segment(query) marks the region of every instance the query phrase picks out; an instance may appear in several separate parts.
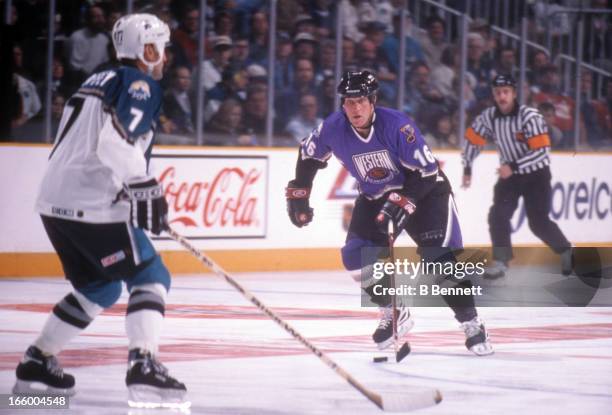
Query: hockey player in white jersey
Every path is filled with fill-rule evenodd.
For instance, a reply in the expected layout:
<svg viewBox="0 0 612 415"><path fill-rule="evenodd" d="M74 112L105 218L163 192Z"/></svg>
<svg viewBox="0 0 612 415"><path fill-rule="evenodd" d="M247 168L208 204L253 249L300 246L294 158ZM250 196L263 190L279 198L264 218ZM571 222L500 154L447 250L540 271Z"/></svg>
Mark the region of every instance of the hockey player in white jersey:
<svg viewBox="0 0 612 415"><path fill-rule="evenodd" d="M148 170L153 134L161 103L160 81L165 61L165 47L170 35L168 26L151 14L133 14L118 19L112 31L113 41L121 67L91 75L66 104L36 205L46 231L61 260L64 271L74 290L56 304L39 336L28 349L16 370L15 393L25 393L40 386L55 393L74 394L75 378L63 371L55 356L101 312L116 303L125 281L129 295L125 323L129 344L127 379L130 406L185 406L186 386L170 376L156 358L167 293L170 287L170 275L143 230L158 234L167 227L167 206L161 186Z"/></svg>

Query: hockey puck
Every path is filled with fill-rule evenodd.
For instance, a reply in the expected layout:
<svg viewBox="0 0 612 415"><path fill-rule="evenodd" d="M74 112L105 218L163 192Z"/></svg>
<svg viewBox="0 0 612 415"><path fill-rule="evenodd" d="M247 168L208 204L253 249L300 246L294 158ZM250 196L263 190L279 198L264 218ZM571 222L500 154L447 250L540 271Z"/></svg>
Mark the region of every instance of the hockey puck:
<svg viewBox="0 0 612 415"><path fill-rule="evenodd" d="M386 362L388 361L388 357L384 356L380 356L382 357L375 357L373 358L373 362L376 363Z"/></svg>

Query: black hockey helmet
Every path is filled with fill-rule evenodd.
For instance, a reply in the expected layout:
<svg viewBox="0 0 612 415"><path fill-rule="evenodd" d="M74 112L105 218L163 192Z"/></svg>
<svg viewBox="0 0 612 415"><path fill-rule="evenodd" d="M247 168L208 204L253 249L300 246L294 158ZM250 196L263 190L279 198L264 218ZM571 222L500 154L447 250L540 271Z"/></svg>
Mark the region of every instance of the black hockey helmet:
<svg viewBox="0 0 612 415"><path fill-rule="evenodd" d="M499 75L498 75L493 79L491 83L491 87L495 88L496 87L503 87L507 86L512 87L516 89L516 82L514 78L510 75L506 74L501 74Z"/></svg>
<svg viewBox="0 0 612 415"><path fill-rule="evenodd" d="M343 98L349 98L366 96L367 97L375 97L379 88L379 84L374 74L366 70L360 71L348 71L344 73L337 87L337 93Z"/></svg>

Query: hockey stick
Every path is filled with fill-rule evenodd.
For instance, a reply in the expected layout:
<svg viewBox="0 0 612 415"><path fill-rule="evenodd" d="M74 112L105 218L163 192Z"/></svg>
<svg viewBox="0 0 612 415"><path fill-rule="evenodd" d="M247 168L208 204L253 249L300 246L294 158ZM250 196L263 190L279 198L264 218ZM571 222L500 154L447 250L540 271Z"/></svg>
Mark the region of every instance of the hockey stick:
<svg viewBox="0 0 612 415"><path fill-rule="evenodd" d="M405 342L399 349L399 339L397 327L397 321L398 317L397 312L397 303L396 296L392 295L392 319L393 339L396 362L398 363L406 357L410 352L410 346L408 342ZM391 263L395 263L394 250L394 245L395 241L401 232L396 230L393 221L389 221L388 230L388 243L389 255ZM396 289L395 270L390 277L390 283L392 288Z"/></svg>
<svg viewBox="0 0 612 415"><path fill-rule="evenodd" d="M394 412L399 411L409 411L435 405L443 399L440 392L436 390L422 393L418 395L408 395L404 393L400 395L382 395L369 390L360 383L345 370L332 360L318 348L305 338L295 329L265 305L249 291L240 284L211 259L191 245L186 239L171 228L166 231L173 239L185 248L216 274L224 279L260 310L267 315L307 348L346 381L382 410Z"/></svg>

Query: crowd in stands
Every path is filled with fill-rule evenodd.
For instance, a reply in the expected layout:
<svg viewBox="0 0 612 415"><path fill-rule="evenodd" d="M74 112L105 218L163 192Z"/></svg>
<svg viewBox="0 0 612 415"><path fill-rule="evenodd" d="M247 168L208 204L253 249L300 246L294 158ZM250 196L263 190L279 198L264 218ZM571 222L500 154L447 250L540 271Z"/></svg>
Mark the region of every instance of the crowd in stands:
<svg viewBox="0 0 612 415"><path fill-rule="evenodd" d="M164 95L160 129L165 135L186 137L193 142L196 129L196 99L198 88L203 88L205 99L203 113L205 143L215 145L264 145L269 94L274 94L273 123L275 137L285 137L284 143L297 143L334 110L336 50L334 29L339 15L343 20L342 69L368 69L375 72L380 82L379 104L397 108L400 36L400 0L278 0L276 32L270 32L268 2L264 0L208 0L206 12L204 60L198 75L199 2L168 0L136 1L135 10L153 13L168 23L172 31L165 78L161 81ZM434 14L421 18L422 27L417 27L409 13L405 25L405 58L406 70L403 110L413 118L433 147L457 148L460 142L458 134L459 100L465 101L468 122L487 106L492 105L490 82L497 73L519 76L519 62L517 45L502 42L485 19L473 19L467 39L467 75L462 86L459 79L460 55L456 26L448 25L441 15ZM117 66L110 35L113 25L125 10L125 0L71 0L58 2L55 26L51 108L53 128L57 129L64 103L92 72ZM46 20L47 0L13 0L11 20L14 35L12 51L11 139L40 137L42 131L27 127L42 119L45 92ZM542 50L530 49L527 82L523 91L526 104L539 108L548 123L555 148L573 147L574 99L562 92L560 67ZM580 115L581 142L592 147L612 146L612 79L606 79L602 84L604 98L596 99L596 84L590 71L582 72ZM268 78L269 59L268 44L270 35L277 37L274 55L274 88L269 91ZM603 26L604 38L611 33L609 20L603 19L597 23ZM537 23L538 7L532 7L531 18ZM609 51L603 50L598 56L610 59ZM610 45L603 39L597 47Z"/></svg>

